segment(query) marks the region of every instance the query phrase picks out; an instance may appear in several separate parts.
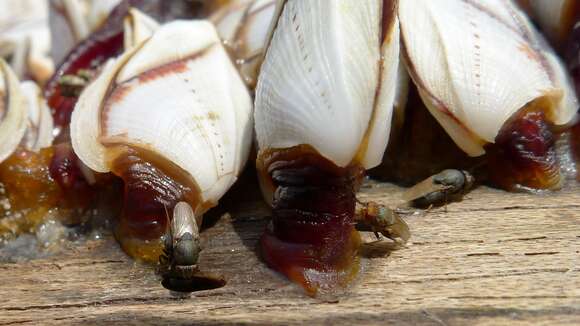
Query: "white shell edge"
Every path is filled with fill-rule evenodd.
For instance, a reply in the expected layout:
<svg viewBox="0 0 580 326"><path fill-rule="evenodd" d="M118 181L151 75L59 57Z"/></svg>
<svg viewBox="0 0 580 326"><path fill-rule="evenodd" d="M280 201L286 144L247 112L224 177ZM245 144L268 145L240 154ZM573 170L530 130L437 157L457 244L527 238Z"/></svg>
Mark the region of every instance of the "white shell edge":
<svg viewBox="0 0 580 326"><path fill-rule="evenodd" d="M0 163L9 157L19 145L25 133L27 126L27 121L28 113L26 105L26 101L21 91L19 82L15 74L4 60L0 58L0 69L3 75L6 94L8 97L7 107L5 109L5 115L2 121L0 121Z"/></svg>

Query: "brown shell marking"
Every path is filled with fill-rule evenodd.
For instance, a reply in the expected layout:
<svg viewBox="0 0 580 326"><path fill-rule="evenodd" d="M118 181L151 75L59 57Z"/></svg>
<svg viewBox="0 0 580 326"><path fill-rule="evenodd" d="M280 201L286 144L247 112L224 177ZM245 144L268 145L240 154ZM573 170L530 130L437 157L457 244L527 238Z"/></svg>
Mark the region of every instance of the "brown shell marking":
<svg viewBox="0 0 580 326"><path fill-rule="evenodd" d="M115 104L119 103L135 88L146 83L161 79L168 75L186 72L188 63L210 53L216 44L214 43L194 54L173 62L168 63L144 72L117 85L111 86L108 95L104 101L103 107L101 111L101 135L108 135L106 121L108 121L108 115L110 111ZM113 144L122 138L120 134L113 137L103 137L101 142L108 144ZM160 108L151 108L155 110Z"/></svg>

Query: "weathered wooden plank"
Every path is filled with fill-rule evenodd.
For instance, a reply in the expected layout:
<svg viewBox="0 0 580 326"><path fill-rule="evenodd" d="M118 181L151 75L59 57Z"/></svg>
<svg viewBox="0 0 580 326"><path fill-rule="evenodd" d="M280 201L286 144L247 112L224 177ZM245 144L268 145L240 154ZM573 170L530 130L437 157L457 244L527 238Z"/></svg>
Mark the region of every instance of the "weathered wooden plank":
<svg viewBox="0 0 580 326"><path fill-rule="evenodd" d="M371 250L366 253L382 254L365 260L364 272L354 287L342 296L312 299L264 266L255 253L256 243L263 228L268 211L260 201L258 194L240 189L224 201L229 213L203 234L205 248L201 258L202 268L225 275L229 283L221 289L195 293L187 298L175 297L161 287L151 267L135 263L124 255L111 237L76 245L55 256L27 262L0 264L0 325L54 323L189 324L255 323L262 324L296 324L305 322L323 324L368 324L387 323L433 325L477 324L481 325L580 324L580 193L578 187L548 195L509 194L484 187L473 192L463 202L428 211L405 214L413 232L413 238L406 248L390 252ZM363 190L361 198L392 204L398 201L400 189L391 185L375 184Z"/></svg>

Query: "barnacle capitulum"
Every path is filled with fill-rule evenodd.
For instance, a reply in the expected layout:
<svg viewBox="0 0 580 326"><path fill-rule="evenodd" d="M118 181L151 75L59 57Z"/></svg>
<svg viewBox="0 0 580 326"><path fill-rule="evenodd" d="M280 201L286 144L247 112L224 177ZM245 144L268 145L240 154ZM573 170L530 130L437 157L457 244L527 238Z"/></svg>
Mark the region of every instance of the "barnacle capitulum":
<svg viewBox="0 0 580 326"><path fill-rule="evenodd" d="M159 28L149 39L106 64L97 78L83 92L72 115L71 128L72 145L79 158L92 170L103 173L111 172L123 179L125 192L123 212L116 233L124 249L132 256L150 261L157 260L162 248L162 237L166 229L165 209L172 209L177 202L185 201L192 207L199 224L208 208L212 208L235 181L247 158L251 142L252 105L249 93L222 45L213 25L205 21L175 21Z"/></svg>
<svg viewBox="0 0 580 326"><path fill-rule="evenodd" d="M7 59L19 80L32 79L43 85L50 77L54 70L54 65L53 61L50 57L50 50L51 44L48 19L48 7L46 1L24 0L5 0L0 3L0 51L0 57Z"/></svg>
<svg viewBox="0 0 580 326"><path fill-rule="evenodd" d="M488 170L494 184L509 190L536 189L553 189L561 186L560 169L554 146L554 126L566 126L572 122L576 114L577 100L563 64L548 47L524 15L513 3L505 1L489 1L485 2L450 0L438 2L420 0L402 1L399 8L402 42L409 72L423 100L430 112L462 150L472 157L486 155Z"/></svg>
<svg viewBox="0 0 580 326"><path fill-rule="evenodd" d="M262 256L268 265L304 287L309 295L344 287L353 281L359 269L358 250L361 241L355 226L356 192L367 169L380 163L388 138L395 94L399 53L399 36L395 1L308 1L292 0L285 2L261 67L256 90L255 125L259 150L257 164L262 189L266 200L272 207L272 220L262 237L260 243Z"/></svg>

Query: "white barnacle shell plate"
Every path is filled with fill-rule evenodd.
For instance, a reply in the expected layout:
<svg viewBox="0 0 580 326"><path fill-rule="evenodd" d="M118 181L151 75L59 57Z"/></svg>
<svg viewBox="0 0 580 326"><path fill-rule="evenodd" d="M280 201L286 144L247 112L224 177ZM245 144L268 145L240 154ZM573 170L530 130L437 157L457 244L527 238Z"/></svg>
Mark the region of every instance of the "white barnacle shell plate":
<svg viewBox="0 0 580 326"><path fill-rule="evenodd" d="M216 26L218 32L224 41L232 46L236 46L236 43L242 43L244 47L249 48L248 52L254 52L262 49L267 41L267 37L274 18L278 1L276 0L235 0L222 7L213 14L210 19Z"/></svg>
<svg viewBox="0 0 580 326"><path fill-rule="evenodd" d="M51 146L54 137L53 134L53 121L51 113L45 99L43 98L41 90L35 82L29 81L23 81L20 86L21 91L26 100L28 122L26 132L21 143L28 149L36 152L43 148Z"/></svg>
<svg viewBox="0 0 580 326"><path fill-rule="evenodd" d="M388 138L388 122L392 113L398 57L398 26L394 20L389 23L397 26L390 28L386 43L381 47L381 23L382 1L343 0L339 1L314 0L309 1L292 0L286 2L272 37L259 77L256 93L256 109L255 114L257 139L260 150L288 148L304 144L312 146L324 157L342 168L357 159L366 169L380 163ZM393 94L379 94L379 79L383 80L380 93L386 88ZM381 65L381 53L385 58L385 63Z"/></svg>
<svg viewBox="0 0 580 326"><path fill-rule="evenodd" d="M28 112L26 106L26 100L20 88L19 82L14 72L10 68L4 60L0 59L0 163L11 155L18 146L26 131Z"/></svg>
<svg viewBox="0 0 580 326"><path fill-rule="evenodd" d="M233 183L247 158L251 142L252 106L250 95L226 53L212 24L204 21L175 21L158 29L151 38L114 61L107 64L100 75L82 94L72 115L71 134L73 148L83 162L92 169L99 172L106 172L110 170L106 157L107 147L122 144L149 149L188 172L199 189L203 200L215 203Z"/></svg>
<svg viewBox="0 0 580 326"><path fill-rule="evenodd" d="M53 138L52 132L53 126L53 120L46 102L42 96L40 89L35 83L31 81L19 82L14 72L7 64L4 60L0 59L0 163L11 155L17 148L20 144L30 151L37 151L43 148L51 145Z"/></svg>
<svg viewBox="0 0 580 326"><path fill-rule="evenodd" d="M156 20L149 16L134 8L130 8L129 13L124 20L124 49L128 49L139 45L153 35L153 34L160 26Z"/></svg>
<svg viewBox="0 0 580 326"><path fill-rule="evenodd" d="M517 111L532 101L544 97L552 104L546 111L555 124L566 124L573 118L576 110L575 99L561 64L540 41L537 33L519 10L510 1L496 0L477 1L473 0L408 0L400 2L399 13L402 38L409 70L427 107L458 145L469 155L475 156L484 154L483 144L493 143L502 125Z"/></svg>

